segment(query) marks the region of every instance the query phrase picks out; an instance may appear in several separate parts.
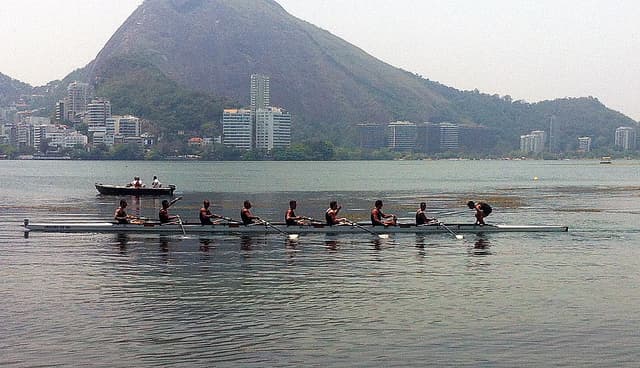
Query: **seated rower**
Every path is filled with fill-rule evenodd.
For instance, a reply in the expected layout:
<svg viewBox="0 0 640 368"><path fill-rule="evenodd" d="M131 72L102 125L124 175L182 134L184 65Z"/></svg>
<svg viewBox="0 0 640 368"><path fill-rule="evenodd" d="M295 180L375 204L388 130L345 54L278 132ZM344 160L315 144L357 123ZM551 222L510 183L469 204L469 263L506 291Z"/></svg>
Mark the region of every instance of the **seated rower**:
<svg viewBox="0 0 640 368"><path fill-rule="evenodd" d="M179 216L175 216L169 215L168 209L171 206L176 202L181 199L183 197L179 197L174 199L170 202L166 200L162 200L162 207L159 211L159 220L161 224L169 224L178 223L181 221L180 220Z"/></svg>
<svg viewBox="0 0 640 368"><path fill-rule="evenodd" d="M158 178L156 177L158 176L154 176L153 179L152 184L152 188L161 188L162 184L160 183Z"/></svg>
<svg viewBox="0 0 640 368"><path fill-rule="evenodd" d="M122 199L121 201L120 199L120 205L116 210L114 216L115 221L119 224L128 224L132 222L130 221L136 217L127 214L126 211L127 204L126 200Z"/></svg>
<svg viewBox="0 0 640 368"><path fill-rule="evenodd" d="M245 200L241 212L241 218L244 225L246 225L257 224L261 222L260 218L256 216L253 215L250 210L252 206L250 202L251 201Z"/></svg>
<svg viewBox="0 0 640 368"><path fill-rule="evenodd" d="M287 226L300 225L305 225L304 217L298 216L295 214L295 210L297 207L297 203L294 199L289 202L289 208L286 213L285 216L285 221Z"/></svg>
<svg viewBox="0 0 640 368"><path fill-rule="evenodd" d="M213 221L210 219L215 218L221 218L221 216L214 214L209 210L210 204L209 200L205 199L203 202L203 206L200 210L199 215L201 225L211 225L216 224L220 222L220 220Z"/></svg>
<svg viewBox="0 0 640 368"><path fill-rule="evenodd" d="M430 223L437 222L437 218L428 218L425 211L426 209L426 202L421 202L420 204L420 208L417 210L415 218L416 218L416 225L425 225Z"/></svg>
<svg viewBox="0 0 640 368"><path fill-rule="evenodd" d="M371 220L372 226L397 226L397 217L392 214L384 214L382 211L383 204L382 200L376 200L374 206L374 207L371 211Z"/></svg>
<svg viewBox="0 0 640 368"><path fill-rule="evenodd" d="M490 205L484 202L479 202L475 203L474 201L470 201L466 203L468 207L475 210L476 225L485 225L484 218L488 216L492 211L492 209Z"/></svg>
<svg viewBox="0 0 640 368"><path fill-rule="evenodd" d="M345 218L338 218L337 216L342 207L337 205L337 201L331 201L328 209L326 210L325 215L326 224L330 226L337 225L344 225L349 224L349 220Z"/></svg>

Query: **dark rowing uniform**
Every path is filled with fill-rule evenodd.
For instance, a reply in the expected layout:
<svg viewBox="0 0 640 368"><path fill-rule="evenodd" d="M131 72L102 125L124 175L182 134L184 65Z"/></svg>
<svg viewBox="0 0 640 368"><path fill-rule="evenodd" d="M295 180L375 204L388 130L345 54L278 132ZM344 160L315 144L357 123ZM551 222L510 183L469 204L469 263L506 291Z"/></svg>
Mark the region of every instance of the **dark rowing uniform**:
<svg viewBox="0 0 640 368"><path fill-rule="evenodd" d="M118 224L126 224L130 223L127 217L126 211L122 208L120 206L116 212L116 220Z"/></svg>
<svg viewBox="0 0 640 368"><path fill-rule="evenodd" d="M419 209L416 213L416 217L415 215L416 221L416 225L423 225L429 223L429 222L434 220L427 217L425 212L423 210Z"/></svg>
<svg viewBox="0 0 640 368"><path fill-rule="evenodd" d="M249 225L254 223L254 219L249 216L251 215L247 214L251 212L250 211L245 209L242 210L241 211L241 218L244 225Z"/></svg>
<svg viewBox="0 0 640 368"><path fill-rule="evenodd" d="M383 220L385 217L384 213L380 209L374 208L371 212L371 220L372 226L385 226Z"/></svg>
<svg viewBox="0 0 640 368"><path fill-rule="evenodd" d="M287 226L298 225L298 223L296 219L295 218L297 217L293 209L288 209L288 210L285 215L285 221Z"/></svg>
<svg viewBox="0 0 640 368"><path fill-rule="evenodd" d="M206 211L200 211L199 216L201 224L202 225L213 225L213 222L212 222L210 217L212 214L210 210L208 209L204 210Z"/></svg>

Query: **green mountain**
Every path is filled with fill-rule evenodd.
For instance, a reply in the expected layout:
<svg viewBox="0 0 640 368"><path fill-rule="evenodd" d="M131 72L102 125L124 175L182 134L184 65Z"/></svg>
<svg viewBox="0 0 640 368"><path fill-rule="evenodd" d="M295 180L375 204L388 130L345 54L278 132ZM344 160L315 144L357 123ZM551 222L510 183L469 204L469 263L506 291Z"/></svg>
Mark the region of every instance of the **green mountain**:
<svg viewBox="0 0 640 368"><path fill-rule="evenodd" d="M4 74L0 73L0 106L6 106L17 101L22 95L30 95L34 89L30 85L19 81L12 78Z"/></svg>
<svg viewBox="0 0 640 368"><path fill-rule="evenodd" d="M504 152L518 148L520 135L536 129L547 130L552 116L559 133L560 146L570 148L578 136L587 135L594 137L594 144L610 145L616 127L636 123L627 117L607 108L594 98L563 99L532 104L476 91L460 91L387 64L328 32L292 16L273 0L146 0L117 31L91 63L63 80L60 87L74 79L82 79L95 85L97 95L111 98L115 113L132 113L158 122L169 132L178 129L220 131L218 123L222 108L248 105L250 74L259 73L271 76L271 102L292 112L294 118L293 139L331 139L335 144L351 145L356 141L354 125L361 122L385 122L400 120L441 122L449 121L486 126L495 134L495 151Z"/></svg>

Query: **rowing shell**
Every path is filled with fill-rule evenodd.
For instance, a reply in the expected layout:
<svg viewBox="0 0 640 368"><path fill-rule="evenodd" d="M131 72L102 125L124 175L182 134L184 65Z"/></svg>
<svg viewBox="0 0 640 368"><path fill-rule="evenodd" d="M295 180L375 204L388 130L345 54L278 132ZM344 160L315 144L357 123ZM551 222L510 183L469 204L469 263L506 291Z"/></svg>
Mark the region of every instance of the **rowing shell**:
<svg viewBox="0 0 640 368"><path fill-rule="evenodd" d="M363 228L377 234L393 234L397 233L418 234L433 234L449 232L447 228L457 233L527 232L568 232L568 226L550 225L490 225L458 224L454 223L442 225L434 224L417 226L413 225L404 225L384 227L358 224L362 227L352 225L336 226L314 225L301 225L287 226L283 224L257 225L246 226L232 223L211 225L189 224L162 224L156 223L134 224L116 224L109 222L85 223L80 222L38 223L30 223L25 219L24 231L68 233L140 233L173 234L181 233L196 234L244 234L248 235L285 233L294 234L348 234L363 233Z"/></svg>

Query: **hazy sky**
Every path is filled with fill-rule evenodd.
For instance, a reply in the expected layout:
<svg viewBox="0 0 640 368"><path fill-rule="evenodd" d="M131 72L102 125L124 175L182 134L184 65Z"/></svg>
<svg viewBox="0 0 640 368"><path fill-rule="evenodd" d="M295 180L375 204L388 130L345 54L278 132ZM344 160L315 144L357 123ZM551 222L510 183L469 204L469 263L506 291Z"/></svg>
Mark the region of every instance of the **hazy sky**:
<svg viewBox="0 0 640 368"><path fill-rule="evenodd" d="M623 112L636 120L640 120L640 1L636 0L278 0L280 4L292 14L329 31L388 63L459 89L478 89L484 93L506 95L532 102L563 97L594 96L611 108ZM2 0L0 14L0 72L37 86L61 77L91 61L119 26L142 0Z"/></svg>

